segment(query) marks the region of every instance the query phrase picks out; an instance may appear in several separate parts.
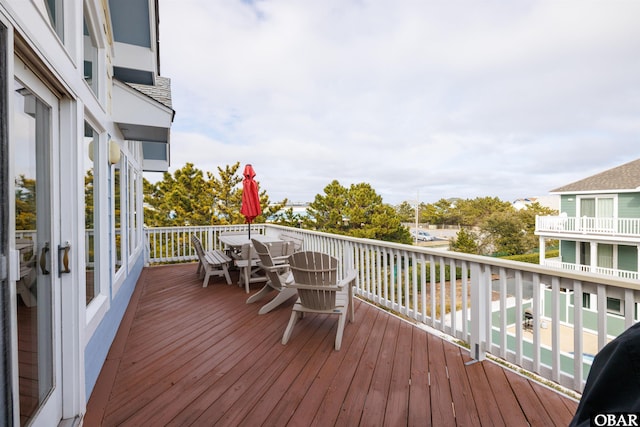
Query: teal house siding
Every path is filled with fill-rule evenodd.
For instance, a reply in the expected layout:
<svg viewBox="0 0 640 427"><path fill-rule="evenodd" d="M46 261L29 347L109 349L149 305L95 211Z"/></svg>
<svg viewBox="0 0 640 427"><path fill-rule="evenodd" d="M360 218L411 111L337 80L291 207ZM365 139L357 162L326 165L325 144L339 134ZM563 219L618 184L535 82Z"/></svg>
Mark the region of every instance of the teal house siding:
<svg viewBox="0 0 640 427"><path fill-rule="evenodd" d="M568 217L576 217L576 203L577 197L574 195L562 195L560 203L560 212L566 213Z"/></svg>
<svg viewBox="0 0 640 427"><path fill-rule="evenodd" d="M638 271L638 251L637 247L633 246L620 245L618 248L618 269L622 270L631 271Z"/></svg>
<svg viewBox="0 0 640 427"><path fill-rule="evenodd" d="M640 218L640 193L622 193L618 195L618 218Z"/></svg>
<svg viewBox="0 0 640 427"><path fill-rule="evenodd" d="M576 264L576 242L572 241L564 241L564 240L560 242L560 251L562 262L571 263Z"/></svg>

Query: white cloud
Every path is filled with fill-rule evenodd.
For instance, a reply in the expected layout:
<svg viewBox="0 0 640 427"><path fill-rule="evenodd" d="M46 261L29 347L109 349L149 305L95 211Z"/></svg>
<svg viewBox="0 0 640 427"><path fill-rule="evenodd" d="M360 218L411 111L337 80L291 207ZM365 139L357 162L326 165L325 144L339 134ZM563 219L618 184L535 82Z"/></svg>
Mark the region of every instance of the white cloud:
<svg viewBox="0 0 640 427"><path fill-rule="evenodd" d="M209 172L236 162L253 163L262 186L274 200L309 201L335 178L344 185L368 181L390 204L415 197L418 190L428 202L444 197L498 196L506 200L546 194L551 189L636 158L640 127L640 28L634 18L640 15L640 2L586 0L505 2L461 0L454 1L328 0L313 2L294 0L160 0L161 65L163 75L171 78L176 116L172 132L172 168L180 168L188 161Z"/></svg>

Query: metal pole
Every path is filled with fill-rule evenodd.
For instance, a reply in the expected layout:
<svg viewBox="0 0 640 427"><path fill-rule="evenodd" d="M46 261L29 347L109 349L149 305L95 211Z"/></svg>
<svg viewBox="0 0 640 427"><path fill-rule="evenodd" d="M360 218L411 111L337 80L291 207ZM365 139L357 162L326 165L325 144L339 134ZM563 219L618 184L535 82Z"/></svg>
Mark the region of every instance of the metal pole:
<svg viewBox="0 0 640 427"><path fill-rule="evenodd" d="M418 242L418 232L419 212L419 190L417 190L417 195L415 211L415 231L414 235L415 243L416 245Z"/></svg>

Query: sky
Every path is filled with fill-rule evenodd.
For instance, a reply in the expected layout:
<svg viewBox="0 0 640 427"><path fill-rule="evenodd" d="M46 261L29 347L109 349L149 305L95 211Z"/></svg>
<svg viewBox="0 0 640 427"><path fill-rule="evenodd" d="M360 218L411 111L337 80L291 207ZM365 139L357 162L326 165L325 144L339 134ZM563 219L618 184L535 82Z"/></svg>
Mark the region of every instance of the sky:
<svg viewBox="0 0 640 427"><path fill-rule="evenodd" d="M272 201L309 202L335 179L345 187L365 181L388 203L415 202L432 203L443 198L497 197L504 201L548 195L551 190L640 157L640 0L557 0L551 1L431 0L160 0L160 31L161 75L171 78L173 106L176 113L171 132L171 173L190 162L199 169L216 173L219 166L253 164L261 190L266 190ZM146 179L162 179L159 173Z"/></svg>

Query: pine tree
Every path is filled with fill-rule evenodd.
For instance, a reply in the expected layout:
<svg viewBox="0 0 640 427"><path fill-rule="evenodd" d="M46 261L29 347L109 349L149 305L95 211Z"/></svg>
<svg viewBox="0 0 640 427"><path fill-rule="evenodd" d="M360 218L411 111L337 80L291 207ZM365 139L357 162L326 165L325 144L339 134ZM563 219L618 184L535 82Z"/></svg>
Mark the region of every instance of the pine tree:
<svg viewBox="0 0 640 427"><path fill-rule="evenodd" d="M145 222L147 226L180 226L242 224L246 221L240 212L242 197L242 177L239 172L240 163L222 167L218 167L218 175L216 176L210 172L204 173L189 163L172 174L165 172L162 181L152 184L145 179L143 183L145 207ZM271 203L266 190L262 189L259 194L263 214L254 219L253 223L261 223L284 207L287 200L277 203Z"/></svg>
<svg viewBox="0 0 640 427"><path fill-rule="evenodd" d="M401 224L401 218L392 205L384 204L382 199L368 183L353 184L347 189L335 180L324 188L324 195L318 194L307 210L308 216L303 222L307 228L314 228L320 231L351 236L403 243L411 243L411 238L408 229Z"/></svg>

